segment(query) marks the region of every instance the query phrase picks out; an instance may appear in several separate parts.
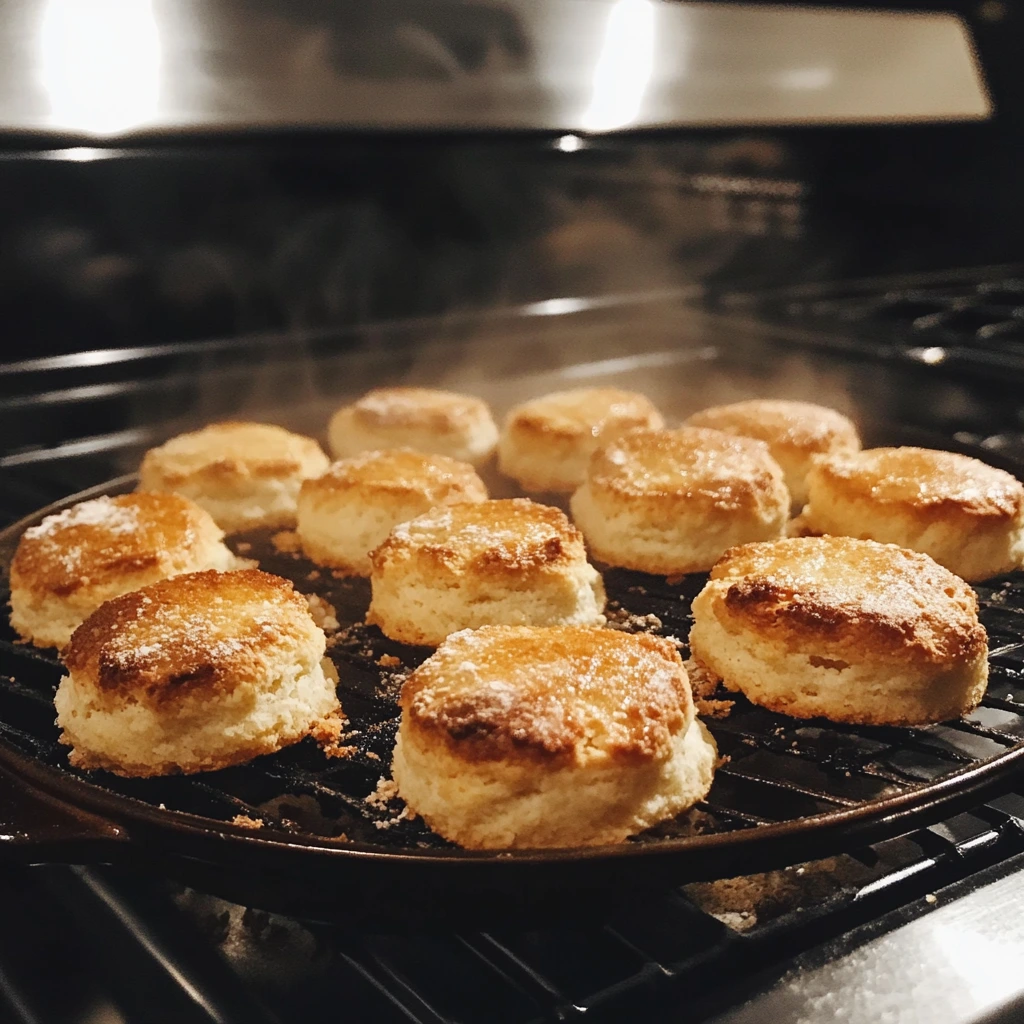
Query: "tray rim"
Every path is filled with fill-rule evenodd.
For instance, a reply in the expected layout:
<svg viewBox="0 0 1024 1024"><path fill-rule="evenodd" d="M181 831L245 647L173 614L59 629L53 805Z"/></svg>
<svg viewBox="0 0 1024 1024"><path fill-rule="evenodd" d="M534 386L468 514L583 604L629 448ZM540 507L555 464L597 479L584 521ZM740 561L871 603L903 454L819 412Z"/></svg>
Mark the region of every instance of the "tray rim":
<svg viewBox="0 0 1024 1024"><path fill-rule="evenodd" d="M570 865L582 862L616 864L640 858L646 861L703 859L718 852L764 847L771 850L788 843L807 841L812 857L800 850L787 864L850 850L851 841L865 835L871 843L940 822L964 802L981 800L980 794L996 787L1024 768L1024 739L989 758L958 768L935 781L919 783L900 793L801 818L694 836L596 846L546 849L468 850L453 846L439 850L396 849L305 833L301 835L266 825L258 831L188 812L158 807L132 796L113 792L70 772L35 759L0 737L0 764L28 785L71 810L87 811L114 826L127 828L129 842L135 839L129 826L140 826L151 836L170 835L218 841L256 855L298 853L352 862L385 862L389 865L450 866L454 863L494 866L497 870L513 870L529 865ZM79 502L107 494L125 493L135 487L137 474L128 474L86 489L47 505L0 530L0 578L7 586L10 557L23 531L46 517ZM954 442L948 447L976 451L1020 474L1021 467L978 447ZM32 844L30 830L23 838Z"/></svg>

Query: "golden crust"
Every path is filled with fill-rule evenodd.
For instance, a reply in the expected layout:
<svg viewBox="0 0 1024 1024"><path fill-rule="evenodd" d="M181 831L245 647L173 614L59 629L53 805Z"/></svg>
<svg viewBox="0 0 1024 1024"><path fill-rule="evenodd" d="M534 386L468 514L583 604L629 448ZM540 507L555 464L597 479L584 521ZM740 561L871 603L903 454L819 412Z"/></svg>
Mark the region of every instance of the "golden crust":
<svg viewBox="0 0 1024 1024"><path fill-rule="evenodd" d="M195 550L219 541L224 535L208 514L193 502L176 494L136 493L110 497L104 496L81 503L43 520L40 524L25 531L20 540L10 570L12 588L65 597L82 590L98 590L158 571L168 575L192 565Z"/></svg>
<svg viewBox="0 0 1024 1024"><path fill-rule="evenodd" d="M913 447L869 449L855 454L816 457L811 473L838 496L851 500L864 500L880 506L905 509L917 515L939 520L951 514L960 514L975 520L1016 520L1024 514L1024 486L1010 474L987 465L979 460L954 453Z"/></svg>
<svg viewBox="0 0 1024 1024"><path fill-rule="evenodd" d="M732 618L751 625L777 645L796 650L808 641L827 644L829 659L858 664L867 659L911 659L936 664L978 658L987 648L987 635L977 619L977 597L967 584L927 556L891 545L843 537L793 538L745 545L729 550L714 567L708 587L714 595L714 612L725 624Z"/></svg>
<svg viewBox="0 0 1024 1024"><path fill-rule="evenodd" d="M505 427L507 432L525 435L521 441L528 444L533 439L573 440L590 437L598 438L612 431L621 432L637 427L658 428L664 423L660 413L647 397L639 393L615 388L588 388L553 393L529 401L514 408L507 415Z"/></svg>
<svg viewBox="0 0 1024 1024"><path fill-rule="evenodd" d="M691 507L702 505L722 511L755 510L774 499L782 485L782 475L763 442L704 428L684 427L676 430L634 430L598 450L591 459L586 483L596 495L602 491L628 503L673 504L683 500Z"/></svg>
<svg viewBox="0 0 1024 1024"><path fill-rule="evenodd" d="M857 451L860 447L860 440L855 426L849 419L833 409L806 402L766 399L754 399L705 409L695 413L686 420L687 425L719 430L730 434L750 437L766 442L772 448L786 448L805 453L823 453L837 451Z"/></svg>
<svg viewBox="0 0 1024 1024"><path fill-rule="evenodd" d="M442 390L413 387L389 387L373 389L353 404L335 414L348 411L354 422L370 430L421 430L429 434L461 434L492 420L487 404L477 397Z"/></svg>
<svg viewBox="0 0 1024 1024"><path fill-rule="evenodd" d="M308 644L319 633L305 600L287 580L258 570L249 569L226 573L211 570L173 577L105 603L74 632L62 658L79 685L93 685L97 690L157 703L200 691L228 692L258 680L265 672L267 654Z"/></svg>
<svg viewBox="0 0 1024 1024"><path fill-rule="evenodd" d="M175 487L189 481L202 480L210 484L228 484L247 479L275 479L317 475L327 467L328 460L315 440L271 424L227 421L210 425L200 430L176 436L161 446L147 452L140 468L140 490L158 490Z"/></svg>
<svg viewBox="0 0 1024 1024"><path fill-rule="evenodd" d="M363 494L401 497L410 496L421 497L433 504L442 504L454 501L482 501L487 499L487 489L471 465L440 455L425 453L406 448L368 452L334 462L323 476L302 481L301 493L304 498L326 497L355 490Z"/></svg>
<svg viewBox="0 0 1024 1024"><path fill-rule="evenodd" d="M491 626L453 634L405 681L401 696L403 727L414 730L419 744L438 742L464 761L539 762L558 765L591 763L597 760L626 763L663 760L672 755L673 738L687 729L694 715L687 673L673 643L654 636L583 627L525 627Z"/></svg>
<svg viewBox="0 0 1024 1024"><path fill-rule="evenodd" d="M395 528L386 541L370 555L375 572L383 571L393 563L416 559L437 573L455 577L469 575L515 577L535 571L559 570L586 558L582 536L561 510L523 498L490 500L478 503L458 503L439 507Z"/></svg>

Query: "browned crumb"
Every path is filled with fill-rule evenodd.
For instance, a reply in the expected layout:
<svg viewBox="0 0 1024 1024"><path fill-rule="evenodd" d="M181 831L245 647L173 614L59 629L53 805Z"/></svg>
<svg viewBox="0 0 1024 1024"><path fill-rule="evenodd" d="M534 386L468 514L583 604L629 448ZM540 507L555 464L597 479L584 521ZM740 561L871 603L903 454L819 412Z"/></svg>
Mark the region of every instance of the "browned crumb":
<svg viewBox="0 0 1024 1024"><path fill-rule="evenodd" d="M708 698L717 690L719 679L715 676L701 663L692 657L685 662L685 666L695 700Z"/></svg>
<svg viewBox="0 0 1024 1024"><path fill-rule="evenodd" d="M317 569L313 569L308 573L306 577L307 581L314 581L320 578L321 572Z"/></svg>
<svg viewBox="0 0 1024 1024"><path fill-rule="evenodd" d="M308 594L304 596L313 618L317 625L326 632L336 632L340 627L334 606L323 598L315 594Z"/></svg>
<svg viewBox="0 0 1024 1024"><path fill-rule="evenodd" d="M236 544L236 550L241 553L246 554L252 550L252 545L250 542L242 541Z"/></svg>
<svg viewBox="0 0 1024 1024"><path fill-rule="evenodd" d="M728 716L735 705L735 701L712 698L718 687L719 680L700 663L691 657L685 664L690 682L696 711L702 718L723 718Z"/></svg>
<svg viewBox="0 0 1024 1024"><path fill-rule="evenodd" d="M271 539L274 548L281 553L297 553L301 551L301 545L297 533L290 530L285 530L274 533Z"/></svg>
<svg viewBox="0 0 1024 1024"><path fill-rule="evenodd" d="M369 806L379 810L385 809L388 803L398 796L398 787L394 780L383 777L379 778L376 789L364 798L364 802Z"/></svg>
<svg viewBox="0 0 1024 1024"><path fill-rule="evenodd" d="M231 823L237 826L253 830L261 829L265 825L262 820L256 819L244 814L237 814L232 818Z"/></svg>
<svg viewBox="0 0 1024 1024"><path fill-rule="evenodd" d="M345 730L347 720L343 711L339 710L318 720L310 729L310 735L320 746L325 756L342 758L350 756L357 748L350 746L343 745L343 741L346 737Z"/></svg>
<svg viewBox="0 0 1024 1024"><path fill-rule="evenodd" d="M369 759L380 761L380 757L376 752L369 750L365 751L365 756Z"/></svg>
<svg viewBox="0 0 1024 1024"><path fill-rule="evenodd" d="M393 655L383 654L377 659L376 664L381 667L395 667L401 665L401 660Z"/></svg>
<svg viewBox="0 0 1024 1024"><path fill-rule="evenodd" d="M376 789L364 798L364 802L373 809L380 811L388 810L388 804L399 797L397 784L392 780L381 776L378 781ZM374 826L379 829L388 829L404 820L413 818L415 816L411 809L406 806L394 816L381 821L374 821Z"/></svg>
<svg viewBox="0 0 1024 1024"><path fill-rule="evenodd" d="M660 629L663 625L662 620L654 614L640 615L634 614L621 607L617 602L609 602L605 613L607 627L625 632L635 633Z"/></svg>
<svg viewBox="0 0 1024 1024"><path fill-rule="evenodd" d="M665 581L668 586L676 586L681 584L685 579L685 575L672 575L666 577Z"/></svg>
<svg viewBox="0 0 1024 1024"><path fill-rule="evenodd" d="M713 700L700 698L702 699L695 699L695 708L699 716L706 718L718 719L728 717L735 705L735 701L729 700Z"/></svg>

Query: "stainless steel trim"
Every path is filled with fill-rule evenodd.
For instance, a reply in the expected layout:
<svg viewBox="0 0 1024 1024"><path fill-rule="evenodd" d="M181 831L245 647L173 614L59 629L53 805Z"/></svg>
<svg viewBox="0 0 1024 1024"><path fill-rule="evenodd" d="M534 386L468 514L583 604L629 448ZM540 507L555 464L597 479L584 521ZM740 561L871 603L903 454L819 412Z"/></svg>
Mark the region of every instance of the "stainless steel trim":
<svg viewBox="0 0 1024 1024"><path fill-rule="evenodd" d="M79 143L195 131L324 128L409 130L536 129L585 134L647 127L866 122L986 118L991 106L965 25L955 15L634 0L382 0L348 3L325 0L6 0L0 34L0 131L43 134ZM561 148L569 154L583 145L570 137ZM90 159L89 146L79 146L74 159Z"/></svg>
<svg viewBox="0 0 1024 1024"><path fill-rule="evenodd" d="M898 1024L967 1024L1003 1012L1005 1020L1022 1020L1020 966L1024 959L1024 874L1018 872L944 905L938 903L935 910L825 965L809 970L794 969L768 992L747 1005L716 1018L712 1024L810 1024L833 1019L848 1024L873 1024L885 1020Z"/></svg>

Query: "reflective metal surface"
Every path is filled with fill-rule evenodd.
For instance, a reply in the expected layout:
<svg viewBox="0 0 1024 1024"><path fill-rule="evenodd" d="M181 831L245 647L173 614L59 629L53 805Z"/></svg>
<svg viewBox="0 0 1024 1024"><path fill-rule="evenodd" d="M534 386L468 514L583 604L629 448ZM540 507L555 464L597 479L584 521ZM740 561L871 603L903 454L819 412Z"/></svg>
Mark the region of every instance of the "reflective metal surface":
<svg viewBox="0 0 1024 1024"><path fill-rule="evenodd" d="M714 1024L815 1024L824 1020L853 1024L877 1024L880 1020L896 1024L967 1024L971 1022L1020 1021L1024 1015L1020 991L1020 966L1024 959L1024 874L1017 872L937 909L815 970L791 972L763 997L715 1019Z"/></svg>
<svg viewBox="0 0 1024 1024"><path fill-rule="evenodd" d="M586 133L659 126L984 118L991 108L964 25L954 16L640 0L380 0L371 4L307 0L6 0L0 36L0 130L94 139L181 132L289 128L423 129L539 129Z"/></svg>

